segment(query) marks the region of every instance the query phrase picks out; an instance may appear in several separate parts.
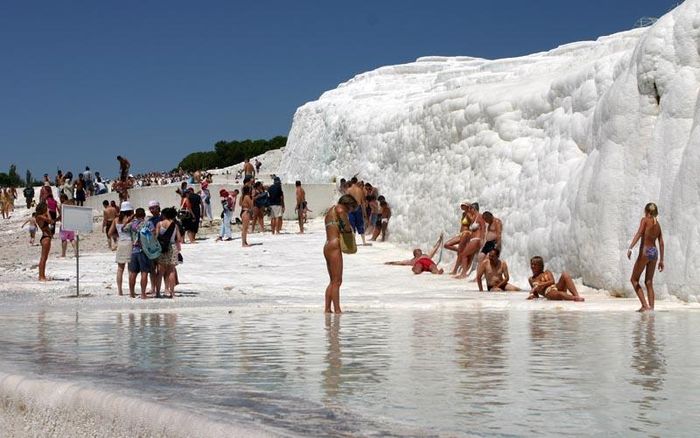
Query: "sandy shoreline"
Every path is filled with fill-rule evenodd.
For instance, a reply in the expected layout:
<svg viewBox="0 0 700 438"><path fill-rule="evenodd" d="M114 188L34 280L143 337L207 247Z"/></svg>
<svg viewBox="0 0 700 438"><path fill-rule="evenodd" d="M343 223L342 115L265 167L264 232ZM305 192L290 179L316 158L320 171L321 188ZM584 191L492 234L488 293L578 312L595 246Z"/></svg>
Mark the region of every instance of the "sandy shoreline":
<svg viewBox="0 0 700 438"><path fill-rule="evenodd" d="M49 306L52 310L89 308L96 311L121 309L144 310L185 310L192 307L225 307L235 311L248 310L277 312L282 311L322 311L324 289L327 283L327 275L321 250L325 236L320 220L310 221L308 234L298 236L296 224L290 221L284 223L284 233L278 236L256 233L251 236L251 242L262 244L249 248L241 248L240 241L214 242L218 226L203 227L198 244L183 246L184 263L179 269L182 284L177 287L175 300L138 300L116 296L114 253L108 250L97 220L94 233L81 236L81 294L86 296L78 300L67 298L75 294L75 261L69 248L67 258L60 258L60 239L54 239L47 267L47 274L58 280L43 284L36 280L39 247L28 245L28 231L18 229L27 216L27 209L18 209L10 220L3 221L0 231L0 243L6 255L0 261L0 294L5 311L25 310L30 311ZM357 311L418 309L433 310L518 308L525 310L634 311L639 305L634 298L614 298L605 292L580 286L582 295L587 299L586 303L548 302L544 300L526 301L524 293L478 293L475 283L455 280L447 276L413 275L408 268L382 265L383 261L407 258L408 251L393 244L377 242L373 246L361 247L357 255L345 256L344 283L341 290L341 300L346 311ZM698 310L700 305L682 302L673 297L662 297L657 304L657 310ZM523 285L525 279L515 278L516 284Z"/></svg>

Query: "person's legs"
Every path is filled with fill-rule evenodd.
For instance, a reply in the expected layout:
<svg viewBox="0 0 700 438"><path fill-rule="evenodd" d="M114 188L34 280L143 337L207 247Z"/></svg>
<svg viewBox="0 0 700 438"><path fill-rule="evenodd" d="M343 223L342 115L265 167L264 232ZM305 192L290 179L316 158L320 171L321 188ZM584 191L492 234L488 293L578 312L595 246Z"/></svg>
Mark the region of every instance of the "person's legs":
<svg viewBox="0 0 700 438"><path fill-rule="evenodd" d="M135 292L135 286L136 282L137 272L133 272L129 269L129 279L128 283L129 289L129 293L131 298L135 298L136 297Z"/></svg>
<svg viewBox="0 0 700 438"><path fill-rule="evenodd" d="M475 238L468 241L462 252L462 263L461 267L462 271L456 278L462 279L467 277L470 272L472 263L474 256L477 252L481 246L481 239Z"/></svg>
<svg viewBox="0 0 700 438"><path fill-rule="evenodd" d="M646 261L644 257L640 255L635 262L630 280L639 300L641 304L641 308L637 310L641 312L650 309L641 286L639 283L640 276L646 265Z"/></svg>
<svg viewBox="0 0 700 438"><path fill-rule="evenodd" d="M647 262L645 269L645 285L647 289L648 305L651 310L654 310L655 300L655 293L653 285L653 280L657 263L656 259Z"/></svg>
<svg viewBox="0 0 700 438"><path fill-rule="evenodd" d="M518 287L509 283L505 285L505 291L513 292L522 290Z"/></svg>
<svg viewBox="0 0 700 438"><path fill-rule="evenodd" d="M249 212L245 212L242 216L242 221L243 221L241 229L241 233L242 245L244 247L252 246L248 244L247 239L248 229L250 221L250 214Z"/></svg>
<svg viewBox="0 0 700 438"><path fill-rule="evenodd" d="M326 313L331 313L331 303L335 313L341 313L339 298L339 292L342 282L343 263L339 240L335 240L324 245L324 256L326 260L329 277L329 284L326 290L326 305L325 309Z"/></svg>
<svg viewBox="0 0 700 438"><path fill-rule="evenodd" d="M123 284L123 275L125 267L125 263L118 263L117 273L116 274L116 278L118 293L119 296L123 295L122 282Z"/></svg>
<svg viewBox="0 0 700 438"><path fill-rule="evenodd" d="M67 245L67 240L65 240L61 239L61 255L60 257L64 258L66 257Z"/></svg>
<svg viewBox="0 0 700 438"><path fill-rule="evenodd" d="M141 296L142 300L147 298L146 291L148 283L149 271L143 271L140 273L141 279L140 277Z"/></svg>
<svg viewBox="0 0 700 438"><path fill-rule="evenodd" d="M51 246L51 238L47 236L40 239L41 247L41 252L39 264L38 268L39 270L39 281L47 281L46 275L45 273L46 265Z"/></svg>

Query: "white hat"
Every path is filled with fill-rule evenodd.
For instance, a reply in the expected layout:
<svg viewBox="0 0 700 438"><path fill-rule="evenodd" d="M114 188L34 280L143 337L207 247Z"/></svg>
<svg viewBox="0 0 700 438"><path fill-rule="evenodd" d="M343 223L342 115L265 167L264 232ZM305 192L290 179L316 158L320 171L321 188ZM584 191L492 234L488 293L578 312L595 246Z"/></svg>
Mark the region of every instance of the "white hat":
<svg viewBox="0 0 700 438"><path fill-rule="evenodd" d="M135 210L129 201L124 201L123 203L122 201L120 208L120 212L131 211Z"/></svg>
<svg viewBox="0 0 700 438"><path fill-rule="evenodd" d="M161 206L157 200L150 200L148 204L148 208L159 207Z"/></svg>

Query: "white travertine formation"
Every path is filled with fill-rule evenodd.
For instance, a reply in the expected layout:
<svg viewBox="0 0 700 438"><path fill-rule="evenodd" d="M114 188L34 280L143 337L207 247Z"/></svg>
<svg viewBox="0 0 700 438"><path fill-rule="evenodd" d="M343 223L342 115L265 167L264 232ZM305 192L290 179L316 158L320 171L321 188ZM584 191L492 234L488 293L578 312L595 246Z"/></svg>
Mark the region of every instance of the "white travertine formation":
<svg viewBox="0 0 700 438"><path fill-rule="evenodd" d="M563 46L547 52L511 59L489 60L465 57L428 57L409 64L384 67L357 76L297 110L280 170L287 181L324 182L354 174L379 186L395 212L391 225L394 241L426 245L440 232L454 233L458 227L458 202L468 198L503 219L505 227L503 257L510 262L512 272L526 274L529 256L541 254L553 270L567 269L586 284L618 293L632 294L629 278L632 266L625 253L648 201L657 202L666 241L666 271L656 277L658 295L672 294L684 300L698 301L700 277L700 142L698 92L700 81L700 0L687 0L652 26Z"/></svg>

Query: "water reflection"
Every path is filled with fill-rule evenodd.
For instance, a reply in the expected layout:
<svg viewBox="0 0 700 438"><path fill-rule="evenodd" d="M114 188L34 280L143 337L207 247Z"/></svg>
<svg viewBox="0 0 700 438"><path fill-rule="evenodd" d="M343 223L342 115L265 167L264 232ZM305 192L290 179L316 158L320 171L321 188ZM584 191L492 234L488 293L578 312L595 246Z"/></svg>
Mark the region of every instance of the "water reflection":
<svg viewBox="0 0 700 438"><path fill-rule="evenodd" d="M343 315L335 314L325 314L325 320L326 340L327 346L325 358L325 362L326 366L322 373L323 379L323 387L326 397L326 403L332 402L338 394L340 383L340 372L342 368L342 359L339 335L340 329L340 319Z"/></svg>
<svg viewBox="0 0 700 438"><path fill-rule="evenodd" d="M658 395L663 389L666 372L666 361L661 343L657 343L657 328L655 322L655 315L651 314L641 315L635 325L632 336L633 353L631 359L631 366L638 373L629 381L634 385L639 386L642 390L642 398L631 401L638 406L636 420L643 424L650 426L660 426L660 422L653 419L653 415L657 413L658 404L667 398ZM634 425L629 428L637 432L648 428Z"/></svg>

